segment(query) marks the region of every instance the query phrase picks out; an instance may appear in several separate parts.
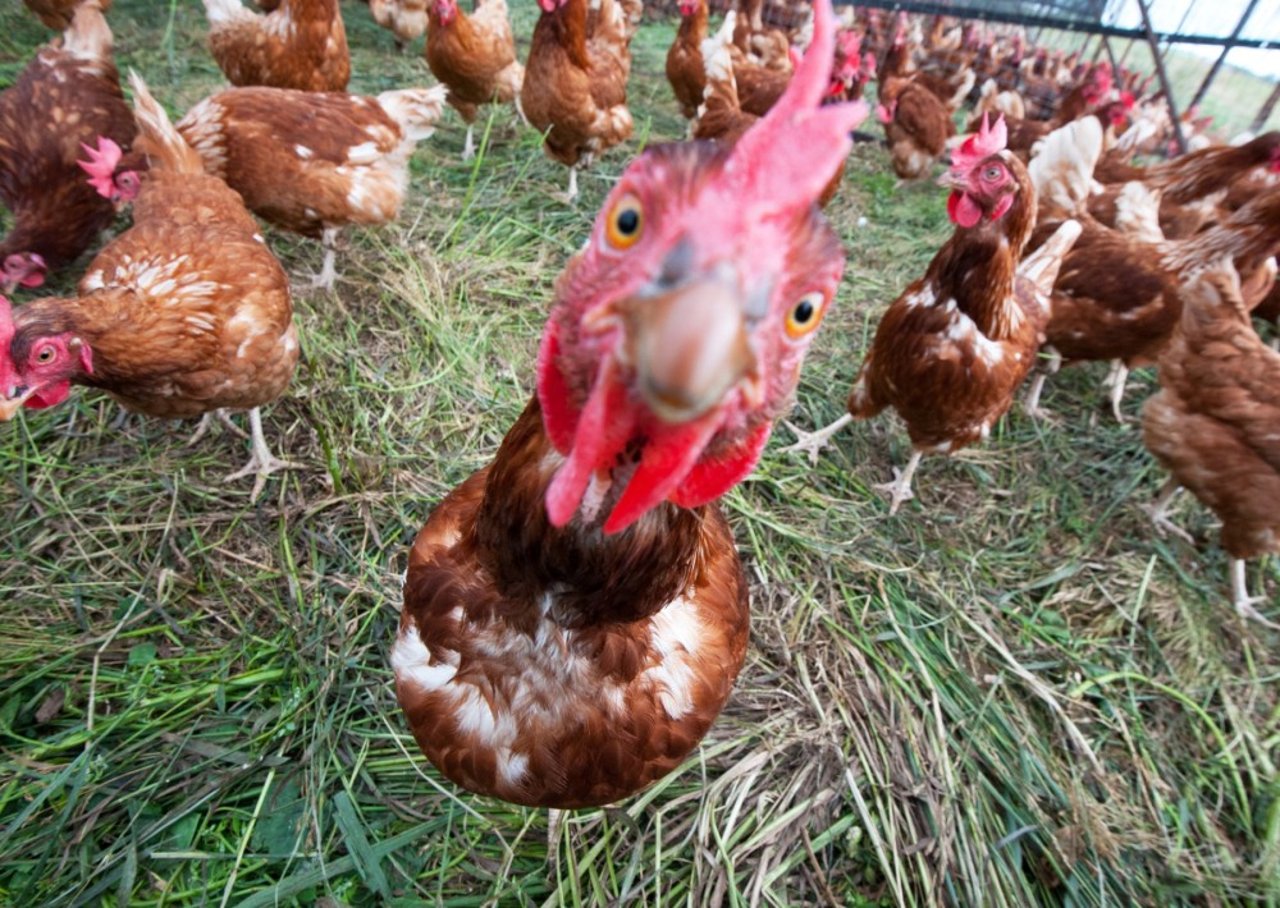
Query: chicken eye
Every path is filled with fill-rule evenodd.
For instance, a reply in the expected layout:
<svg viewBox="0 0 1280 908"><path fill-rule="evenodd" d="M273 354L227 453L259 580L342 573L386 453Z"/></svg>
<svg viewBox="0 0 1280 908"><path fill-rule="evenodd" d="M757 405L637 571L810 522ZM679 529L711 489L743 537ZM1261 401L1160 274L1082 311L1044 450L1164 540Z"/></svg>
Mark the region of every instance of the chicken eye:
<svg viewBox="0 0 1280 908"><path fill-rule="evenodd" d="M990 182L997 180L1002 175L1002 168L995 165L991 165L985 169L983 175L984 179Z"/></svg>
<svg viewBox="0 0 1280 908"><path fill-rule="evenodd" d="M55 350L51 347L44 347L36 353L36 362L40 364L49 364L55 357Z"/></svg>
<svg viewBox="0 0 1280 908"><path fill-rule="evenodd" d="M634 245L642 235L644 221L641 203L633 194L624 195L610 212L606 224L606 237L612 247L618 249L627 249Z"/></svg>
<svg viewBox="0 0 1280 908"><path fill-rule="evenodd" d="M819 292L812 292L803 296L787 314L785 326L788 336L793 339L798 339L806 335L816 328L821 321L824 310L824 296Z"/></svg>

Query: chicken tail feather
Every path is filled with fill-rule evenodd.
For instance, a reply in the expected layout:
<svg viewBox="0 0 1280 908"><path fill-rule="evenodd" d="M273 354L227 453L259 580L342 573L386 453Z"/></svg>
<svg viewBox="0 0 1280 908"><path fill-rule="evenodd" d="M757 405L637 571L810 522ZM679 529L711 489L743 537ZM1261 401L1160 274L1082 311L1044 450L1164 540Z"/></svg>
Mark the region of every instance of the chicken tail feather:
<svg viewBox="0 0 1280 908"><path fill-rule="evenodd" d="M1064 260L1083 230L1080 223L1074 220L1067 220L1033 253L1022 261L1018 268L1018 275L1032 282L1039 293L1049 296L1057 279Z"/></svg>
<svg viewBox="0 0 1280 908"><path fill-rule="evenodd" d="M129 76L133 94L134 109L139 131L134 147L147 155L153 168L183 173L203 173L204 169L200 157L186 142L174 127L165 111L151 94L142 77L135 71L131 70Z"/></svg>
<svg viewBox="0 0 1280 908"><path fill-rule="evenodd" d="M448 91L442 84L427 88L416 88L388 91L377 96L378 103L400 126L407 140L415 143L429 137L434 133L436 124L442 115Z"/></svg>

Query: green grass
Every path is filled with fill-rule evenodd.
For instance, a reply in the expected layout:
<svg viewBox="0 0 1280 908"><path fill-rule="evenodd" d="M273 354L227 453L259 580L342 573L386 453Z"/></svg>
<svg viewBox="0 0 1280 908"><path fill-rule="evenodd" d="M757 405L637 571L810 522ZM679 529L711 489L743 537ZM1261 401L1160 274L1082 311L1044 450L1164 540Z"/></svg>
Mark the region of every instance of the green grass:
<svg viewBox="0 0 1280 908"><path fill-rule="evenodd" d="M816 466L779 450L791 437L781 428L753 476L725 500L754 588L752 646L733 698L701 748L679 771L617 808L573 813L560 830L557 860L548 864L547 814L469 795L442 780L416 750L395 701L387 662L408 542L441 495L489 459L531 392L533 356L555 277L638 142L608 154L586 175L576 208L554 201L566 177L508 110L494 110L482 158L461 164L462 127L452 114L413 159L413 192L398 225L349 234L336 293L300 292L294 303L306 356L287 395L264 412L275 449L308 468L273 479L255 506L247 482L221 482L248 452L226 432L186 449L190 426L136 418L115 429L116 405L93 393L0 426L0 903L16 905L360 904L521 905L1219 905L1280 903L1280 656L1275 635L1236 620L1210 513L1186 500L1175 515L1201 544L1156 538L1139 508L1163 481L1134 428L1107 416L1101 366L1065 370L1047 390L1050 424L1012 414L984 447L921 466L916 500L894 518L873 488L908 454L903 431L888 418L848 428ZM897 190L882 150L859 145L831 214L850 254L843 289L808 362L792 420L806 429L837 417L879 312L924 266L948 233L940 190L928 183ZM139 69L169 109L180 112L220 82L204 47L200 4L117 0L111 16L122 64ZM638 136L677 138L684 129L661 73L670 22L641 31L631 91ZM420 56L398 55L360 3L346 4L357 91L428 81ZM0 75L12 77L47 34L11 0L0 13ZM271 231L269 240L295 275L319 266L319 245ZM1147 370L1134 377L1125 408L1132 419L1155 380ZM1250 566L1250 584L1280 590L1277 560ZM517 4L516 33L527 43L535 8Z"/></svg>

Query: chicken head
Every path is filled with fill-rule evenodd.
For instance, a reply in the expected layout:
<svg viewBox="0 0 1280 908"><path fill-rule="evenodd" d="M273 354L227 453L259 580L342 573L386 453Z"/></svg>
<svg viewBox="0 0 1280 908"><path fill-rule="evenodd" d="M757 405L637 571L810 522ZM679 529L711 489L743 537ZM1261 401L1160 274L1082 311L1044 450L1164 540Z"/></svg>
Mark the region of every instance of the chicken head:
<svg viewBox="0 0 1280 908"><path fill-rule="evenodd" d="M97 148L80 143L89 159L76 162L89 176L88 182L104 197L116 203L125 203L133 201L139 192L141 181L137 172L129 169L117 173L124 155L119 145L110 138L99 136Z"/></svg>
<svg viewBox="0 0 1280 908"><path fill-rule="evenodd" d="M556 300L538 354L538 392L548 435L563 458L545 499L552 524L563 527L579 512L589 524L604 504L613 503L602 527L607 534L621 531L664 500L689 508L714 500L751 472L777 418L790 402L804 355L836 291L844 263L840 242L814 203L850 149L850 132L868 113L863 103L820 105L829 84L834 45L833 18L828 0L815 3L814 41L783 96L730 150L706 142L654 147L631 163L606 201L585 247L573 257L557 284Z"/></svg>
<svg viewBox="0 0 1280 908"><path fill-rule="evenodd" d="M73 377L93 373L92 354L89 345L69 331L61 330L56 326L30 326L17 327L9 301L0 295L0 421L11 420L22 407L37 409L53 406L67 399Z"/></svg>
<svg viewBox="0 0 1280 908"><path fill-rule="evenodd" d="M9 254L3 261L3 292L9 293L19 286L30 288L39 287L44 283L47 270L46 262L42 256L33 252L24 252Z"/></svg>
<svg viewBox="0 0 1280 908"><path fill-rule="evenodd" d="M948 216L953 223L965 228L973 228L985 217L990 221L997 221L1008 212L1019 189L1017 178L1012 171L1013 157L1005 151L1007 140L1007 128L1002 114L993 127L988 124L988 116L984 113L980 131L968 137L952 153L951 168L938 179L939 184L953 189L947 203Z"/></svg>

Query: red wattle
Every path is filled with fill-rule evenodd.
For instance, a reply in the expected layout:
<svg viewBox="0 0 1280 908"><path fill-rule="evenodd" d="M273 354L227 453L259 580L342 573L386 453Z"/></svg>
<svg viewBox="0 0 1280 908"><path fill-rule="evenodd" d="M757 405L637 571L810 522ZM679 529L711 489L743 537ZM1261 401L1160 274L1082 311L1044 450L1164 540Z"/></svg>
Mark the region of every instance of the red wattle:
<svg viewBox="0 0 1280 908"><path fill-rule="evenodd" d="M981 220L982 210L967 194L960 190L953 190L948 199L947 207L949 219L954 223L965 228L972 228Z"/></svg>

